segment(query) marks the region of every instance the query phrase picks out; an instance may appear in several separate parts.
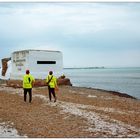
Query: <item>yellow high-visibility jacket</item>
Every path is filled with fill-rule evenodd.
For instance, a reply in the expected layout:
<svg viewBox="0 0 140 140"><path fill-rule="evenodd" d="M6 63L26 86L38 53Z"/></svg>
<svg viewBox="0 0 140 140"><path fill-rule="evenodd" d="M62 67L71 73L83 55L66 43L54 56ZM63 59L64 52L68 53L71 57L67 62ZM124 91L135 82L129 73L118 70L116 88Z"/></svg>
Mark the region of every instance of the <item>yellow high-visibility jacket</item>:
<svg viewBox="0 0 140 140"><path fill-rule="evenodd" d="M52 75L49 75L46 77L46 83L48 83L48 82L51 79L51 80L48 85L50 86L50 88L55 88L57 86L57 78L55 76ZM53 78L51 79L51 77ZM53 77L52 77L53 76Z"/></svg>
<svg viewBox="0 0 140 140"><path fill-rule="evenodd" d="M32 85L35 80L33 76L29 74L25 74L27 75L24 75L23 80L23 88L27 88L28 89L32 88Z"/></svg>

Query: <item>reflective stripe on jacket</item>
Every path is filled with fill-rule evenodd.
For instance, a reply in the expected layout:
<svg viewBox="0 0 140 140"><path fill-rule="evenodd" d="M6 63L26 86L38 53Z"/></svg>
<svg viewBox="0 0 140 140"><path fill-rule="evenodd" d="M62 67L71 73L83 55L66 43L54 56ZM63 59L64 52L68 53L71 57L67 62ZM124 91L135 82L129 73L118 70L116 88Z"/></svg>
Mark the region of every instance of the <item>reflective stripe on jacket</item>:
<svg viewBox="0 0 140 140"><path fill-rule="evenodd" d="M49 75L46 77L46 83L51 79L51 81L49 83L50 88L55 88L57 86L57 78L55 76L52 75ZM52 77L53 76L53 77ZM52 78L52 79L51 78Z"/></svg>
<svg viewBox="0 0 140 140"><path fill-rule="evenodd" d="M35 81L33 76L29 74L25 74L27 75L24 75L23 80L23 88L28 88L26 89L31 88L32 88L32 85L34 81Z"/></svg>

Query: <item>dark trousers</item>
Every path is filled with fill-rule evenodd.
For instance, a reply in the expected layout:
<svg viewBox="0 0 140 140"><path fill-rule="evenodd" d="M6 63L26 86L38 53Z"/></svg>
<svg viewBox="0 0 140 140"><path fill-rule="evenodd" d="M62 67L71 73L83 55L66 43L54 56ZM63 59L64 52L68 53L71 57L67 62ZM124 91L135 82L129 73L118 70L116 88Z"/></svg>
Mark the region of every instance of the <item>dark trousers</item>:
<svg viewBox="0 0 140 140"><path fill-rule="evenodd" d="M31 88L29 89L24 88L24 101L26 102L27 93L29 93L29 101L31 104L32 98L32 89Z"/></svg>
<svg viewBox="0 0 140 140"><path fill-rule="evenodd" d="M50 102L51 100L51 94L52 94L55 100L53 101L56 101L55 90L54 88L50 88L50 86L48 86L49 96Z"/></svg>

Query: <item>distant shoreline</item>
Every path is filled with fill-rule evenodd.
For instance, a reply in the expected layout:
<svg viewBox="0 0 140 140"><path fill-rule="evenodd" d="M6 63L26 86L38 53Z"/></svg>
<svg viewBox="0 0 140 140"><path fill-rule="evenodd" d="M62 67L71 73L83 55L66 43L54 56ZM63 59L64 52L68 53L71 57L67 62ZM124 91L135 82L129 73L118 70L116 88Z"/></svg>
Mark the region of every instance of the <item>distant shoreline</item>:
<svg viewBox="0 0 140 140"><path fill-rule="evenodd" d="M78 67L76 68L72 67L68 67L62 69L104 69L106 67L103 66L101 67Z"/></svg>
<svg viewBox="0 0 140 140"><path fill-rule="evenodd" d="M126 69L133 68L140 68L140 67L108 67L103 66L99 67L65 67L62 69L121 69L128 68Z"/></svg>

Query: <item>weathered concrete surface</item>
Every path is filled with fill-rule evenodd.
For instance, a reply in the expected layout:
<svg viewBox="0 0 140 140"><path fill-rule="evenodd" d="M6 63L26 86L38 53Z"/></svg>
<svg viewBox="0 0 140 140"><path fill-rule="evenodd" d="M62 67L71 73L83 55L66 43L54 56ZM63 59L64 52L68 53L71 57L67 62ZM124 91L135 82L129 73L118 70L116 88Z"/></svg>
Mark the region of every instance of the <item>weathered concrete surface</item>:
<svg viewBox="0 0 140 140"><path fill-rule="evenodd" d="M7 63L10 59L11 61L11 58L4 58L0 61L2 61L2 76L5 76L8 66Z"/></svg>

